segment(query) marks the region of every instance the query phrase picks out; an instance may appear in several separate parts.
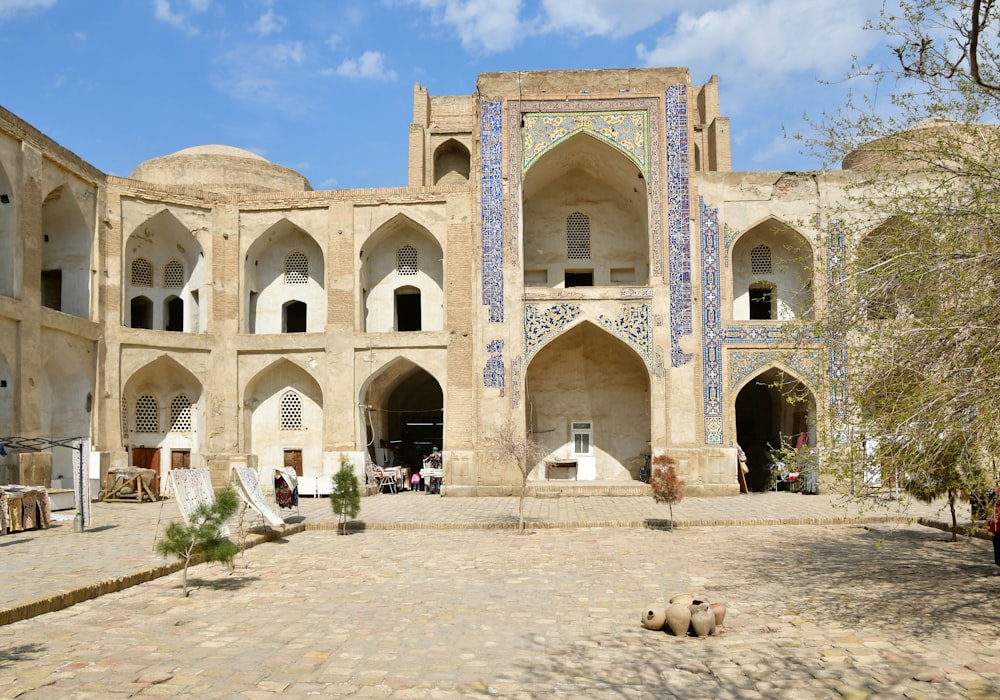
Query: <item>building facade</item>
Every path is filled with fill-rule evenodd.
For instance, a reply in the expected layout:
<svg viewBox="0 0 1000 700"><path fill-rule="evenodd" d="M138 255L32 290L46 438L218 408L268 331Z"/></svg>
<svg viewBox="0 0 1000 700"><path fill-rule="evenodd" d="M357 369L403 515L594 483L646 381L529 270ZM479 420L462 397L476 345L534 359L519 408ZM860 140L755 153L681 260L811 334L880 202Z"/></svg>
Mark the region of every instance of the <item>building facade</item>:
<svg viewBox="0 0 1000 700"><path fill-rule="evenodd" d="M0 117L0 436L87 437L94 470L131 464L160 470L206 466L221 486L233 465L295 466L307 481L326 483L342 462L417 462L435 446L444 452L446 496L510 494L521 482L517 468L496 458L489 437L508 420L548 453L530 475L532 485L611 493L643 493L641 474L650 455L671 454L690 494L738 494L737 443L748 452L750 490L772 489L768 448L786 440L815 445L817 427L842 412L846 398L845 358L838 350L807 343L790 353L780 348L783 326L816 315L844 253L844 241L824 215L824 205L841 197L846 173L731 172L728 120L720 115L717 80L696 87L686 68L482 73L474 95L437 97L415 86L406 188L314 191L303 176L238 148L195 147L140 164L128 178L105 175L6 110ZM71 451L53 450L53 479L69 477ZM16 465L13 449L0 465Z"/></svg>

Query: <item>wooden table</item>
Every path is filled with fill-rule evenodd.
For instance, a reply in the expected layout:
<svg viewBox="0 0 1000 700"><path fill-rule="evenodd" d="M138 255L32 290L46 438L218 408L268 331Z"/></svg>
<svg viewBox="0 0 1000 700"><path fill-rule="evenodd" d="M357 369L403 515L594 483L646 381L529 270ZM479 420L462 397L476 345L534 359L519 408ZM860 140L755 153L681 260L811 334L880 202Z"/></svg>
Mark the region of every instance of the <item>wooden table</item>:
<svg viewBox="0 0 1000 700"><path fill-rule="evenodd" d="M154 502L158 500L159 482L157 470L140 468L134 467L121 467L109 469L105 478L102 501L147 501Z"/></svg>

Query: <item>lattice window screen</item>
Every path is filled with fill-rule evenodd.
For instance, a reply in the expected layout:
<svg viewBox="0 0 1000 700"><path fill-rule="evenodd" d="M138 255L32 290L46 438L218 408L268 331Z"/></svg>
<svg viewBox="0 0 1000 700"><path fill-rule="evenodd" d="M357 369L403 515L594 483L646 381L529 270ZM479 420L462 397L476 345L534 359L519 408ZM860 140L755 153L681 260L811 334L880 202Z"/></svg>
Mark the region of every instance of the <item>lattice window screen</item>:
<svg viewBox="0 0 1000 700"><path fill-rule="evenodd" d="M579 212L573 212L566 218L567 252L567 257L571 259L589 259L591 255L590 224L589 217Z"/></svg>
<svg viewBox="0 0 1000 700"><path fill-rule="evenodd" d="M170 409L170 419L171 431L176 432L190 432L192 428L192 407L189 398L185 395L181 394L174 397L171 402Z"/></svg>
<svg viewBox="0 0 1000 700"><path fill-rule="evenodd" d="M306 284L308 281L308 260L305 254L299 251L294 251L285 258L285 282L288 284Z"/></svg>
<svg viewBox="0 0 1000 700"><path fill-rule="evenodd" d="M153 267L151 262L144 258L137 258L132 262L131 269L131 285L137 287L153 287Z"/></svg>
<svg viewBox="0 0 1000 700"><path fill-rule="evenodd" d="M417 261L417 250L411 246L406 245L401 247L397 252L397 269L399 275L416 275L418 270Z"/></svg>
<svg viewBox="0 0 1000 700"><path fill-rule="evenodd" d="M164 266L163 275L163 286L166 288L179 288L183 287L184 281L184 269L183 264L176 260L171 260Z"/></svg>
<svg viewBox="0 0 1000 700"><path fill-rule="evenodd" d="M772 273L772 264L771 251L769 247L763 244L753 248L750 252L751 273L754 275L767 275Z"/></svg>
<svg viewBox="0 0 1000 700"><path fill-rule="evenodd" d="M135 432L140 433L155 433L159 432L158 412L158 405L156 399L152 396L147 394L139 397L136 403L135 416Z"/></svg>
<svg viewBox="0 0 1000 700"><path fill-rule="evenodd" d="M290 391L281 396L280 407L279 426L280 430L302 430L302 403L301 398L295 391Z"/></svg>

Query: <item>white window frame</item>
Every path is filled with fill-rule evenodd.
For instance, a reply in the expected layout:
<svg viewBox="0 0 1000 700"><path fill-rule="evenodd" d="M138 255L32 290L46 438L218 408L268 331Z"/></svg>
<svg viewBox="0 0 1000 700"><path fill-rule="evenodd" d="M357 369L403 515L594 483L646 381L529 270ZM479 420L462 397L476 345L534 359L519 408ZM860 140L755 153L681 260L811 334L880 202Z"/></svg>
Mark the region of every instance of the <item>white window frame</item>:
<svg viewBox="0 0 1000 700"><path fill-rule="evenodd" d="M573 454L584 456L593 454L593 424L589 421L571 421L571 435L570 435L572 446ZM581 438L585 438L587 451L583 452L577 450L579 446L578 441Z"/></svg>

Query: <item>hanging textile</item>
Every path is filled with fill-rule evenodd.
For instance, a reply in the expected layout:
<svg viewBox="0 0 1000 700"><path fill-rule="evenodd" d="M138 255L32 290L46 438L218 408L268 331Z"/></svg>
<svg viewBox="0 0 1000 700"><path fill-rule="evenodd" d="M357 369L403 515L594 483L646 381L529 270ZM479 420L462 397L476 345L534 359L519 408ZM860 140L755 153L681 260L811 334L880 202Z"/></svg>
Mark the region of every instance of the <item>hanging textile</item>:
<svg viewBox="0 0 1000 700"><path fill-rule="evenodd" d="M74 445L72 450L73 456L73 478L75 505L82 518L83 527L89 526L91 521L90 473L89 475L90 445L90 438L85 438Z"/></svg>

